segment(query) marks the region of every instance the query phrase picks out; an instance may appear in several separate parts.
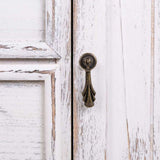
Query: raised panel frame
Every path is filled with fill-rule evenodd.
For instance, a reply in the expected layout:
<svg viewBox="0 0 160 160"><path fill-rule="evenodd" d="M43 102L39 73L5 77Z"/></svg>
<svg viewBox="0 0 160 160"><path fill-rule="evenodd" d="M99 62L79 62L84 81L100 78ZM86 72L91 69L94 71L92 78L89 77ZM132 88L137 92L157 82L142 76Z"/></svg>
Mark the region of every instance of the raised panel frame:
<svg viewBox="0 0 160 160"><path fill-rule="evenodd" d="M48 71L33 71L33 73L29 73L32 71L9 71L1 72L0 75L0 83L3 82L13 82L17 81L20 82L24 81L29 82L43 82L44 84L44 97L45 117L47 117L48 118L44 119L45 123L45 128L47 128L47 132L45 132L45 148L46 160L49 160L54 159L55 155L55 94L54 96L55 90L55 70L52 70Z"/></svg>
<svg viewBox="0 0 160 160"><path fill-rule="evenodd" d="M27 73L31 75L36 74L48 74L52 76L55 80L55 86L55 90L52 90L55 100L55 107L53 113L54 117L53 122L53 128L55 128L55 132L53 129L55 140L53 140L53 151L54 159L62 160L71 159L71 96L70 98L71 92L70 78L71 76L71 16L71 0L47 0L46 3L46 28L46 36L45 41L39 42L31 42L27 41L21 42L0 42L0 74L3 73L7 74L14 73Z"/></svg>
<svg viewBox="0 0 160 160"><path fill-rule="evenodd" d="M52 45L53 43L53 37L55 30L54 31L55 23L54 18L55 15L54 0L45 0L45 6L44 4L45 10L45 32L44 41L36 41L38 42L27 41L27 39L23 41L16 41L15 39L15 42L11 41L0 41L0 59L55 59L60 59L60 57L55 50Z"/></svg>

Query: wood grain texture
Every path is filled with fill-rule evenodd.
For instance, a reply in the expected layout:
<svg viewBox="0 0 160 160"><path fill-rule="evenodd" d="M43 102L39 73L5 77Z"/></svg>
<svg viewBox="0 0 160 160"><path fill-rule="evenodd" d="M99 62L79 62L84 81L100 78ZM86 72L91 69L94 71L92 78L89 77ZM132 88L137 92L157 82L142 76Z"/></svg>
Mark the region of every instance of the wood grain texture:
<svg viewBox="0 0 160 160"><path fill-rule="evenodd" d="M52 22L53 33L52 36L52 43L51 45L55 50L61 57L61 59L59 63L60 67L57 73L59 79L55 78L58 86L56 94L56 100L58 100L56 109L57 109L58 116L59 126L56 131L58 134L57 138L59 142L58 144L57 142L57 155L58 159L63 160L70 160L71 158L71 64L71 18L70 20L71 14L71 1L69 0L52 0L52 5L54 6L52 10L53 19Z"/></svg>
<svg viewBox="0 0 160 160"><path fill-rule="evenodd" d="M55 51L51 48L44 42L21 42L16 43L12 42L0 42L0 59L14 59L18 60L19 59L34 59L49 60L56 60L60 59L60 57L57 53L56 51Z"/></svg>
<svg viewBox="0 0 160 160"><path fill-rule="evenodd" d="M52 75L52 83L55 79L55 83L51 85L52 87L49 92L52 96L52 101L53 117L52 121L53 125L53 129L51 132L53 136L53 139L51 139L52 147L52 155L53 157L49 159L60 160L67 160L71 159L71 115L70 113L71 109L70 102L71 104L70 91L70 57L71 59L70 49L71 45L70 40L70 19L71 11L70 0L36 0L32 3L30 0L25 2L17 0L14 3L9 0L7 0L0 5L1 13L0 17L3 21L0 30L1 40L0 50L0 54L1 58L0 63L0 74L5 73L9 75L12 73L23 74L23 73L31 75L36 74L47 74ZM41 156L37 156L37 159L45 159ZM57 61L61 56L61 60L57 62ZM16 20L15 24L11 23ZM35 160L33 156L30 158ZM10 17L12 19L10 22ZM53 92L53 88L55 89Z"/></svg>
<svg viewBox="0 0 160 160"><path fill-rule="evenodd" d="M106 77L104 77L106 69L106 64L105 62L107 53L106 50L106 4L105 0L96 1L94 0L91 2L88 0L75 0L74 3L74 69L74 129L74 160L104 160L105 156L106 149L105 145L106 115L106 102L107 98L106 93ZM97 66L91 72L93 82L93 86L96 92L96 97L95 106L92 108L86 108L83 103L82 97L82 93L85 81L85 74L84 70L80 68L79 63L80 56L84 53L92 53L96 56L97 60Z"/></svg>
<svg viewBox="0 0 160 160"><path fill-rule="evenodd" d="M75 41L74 50L74 156L75 160L117 160L152 160L153 137L152 137L153 99L152 89L153 87L153 70L153 64L151 60L151 43L151 19L151 2L149 1L138 0L134 1L123 1L119 0L107 1L103 0L97 1L82 1L76 0L74 3L74 43ZM78 62L81 55L86 52L93 53L97 58L97 66L92 72L93 85L97 93L96 98L95 106L89 109L84 106L81 93L83 89L85 76L83 71L80 67Z"/></svg>
<svg viewBox="0 0 160 160"><path fill-rule="evenodd" d="M59 57L54 49L53 42L53 34L56 34L56 31L54 29L55 19L53 18L60 15L55 15L54 11L56 6L52 0L35 0L34 2L30 1L22 1L18 0L14 1L14 3L10 0L6 0L5 2L1 2L0 9L0 16L1 20L0 25L0 58L5 59L33 59L33 58L38 59L42 59L44 58L49 59L53 59Z"/></svg>
<svg viewBox="0 0 160 160"><path fill-rule="evenodd" d="M130 159L150 159L152 154L151 145L150 147L151 141L151 119L152 117L151 108L153 108L151 101L152 101L151 88L152 87L151 83L152 77L150 72L152 68L151 67L151 19L148 19L148 17L151 17L151 3L142 1L137 1L132 3L130 2L125 2L121 1L120 5L121 13L120 11L121 17L121 40L122 46L121 50L122 54L123 76L123 80L124 96L127 131L128 143L128 154Z"/></svg>
<svg viewBox="0 0 160 160"><path fill-rule="evenodd" d="M44 125L44 121L43 108L44 110L43 102L43 98L44 94L43 89L43 82L34 82L0 82L0 87L1 93L0 95L1 99L0 110L1 116L0 125L0 149L1 153L0 154L0 159L8 160L13 159L36 159L45 159L45 152Z"/></svg>
<svg viewBox="0 0 160 160"><path fill-rule="evenodd" d="M43 159L50 160L54 158L53 155L52 141L53 137L52 132L53 127L52 122L52 103L51 88L52 90L51 83L51 79L50 75L47 75L35 73L30 74L28 73L2 72L4 73L0 73L0 84L1 92L0 90L1 104L1 116L0 125L1 131L0 142L0 158L5 160L16 159L34 159L41 160Z"/></svg>

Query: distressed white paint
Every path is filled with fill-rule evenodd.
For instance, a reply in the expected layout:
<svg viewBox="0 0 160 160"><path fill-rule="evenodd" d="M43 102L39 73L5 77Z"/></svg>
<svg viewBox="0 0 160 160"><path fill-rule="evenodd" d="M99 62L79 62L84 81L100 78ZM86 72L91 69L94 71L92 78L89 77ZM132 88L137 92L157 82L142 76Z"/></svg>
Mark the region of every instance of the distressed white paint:
<svg viewBox="0 0 160 160"><path fill-rule="evenodd" d="M57 95L56 100L58 100L59 101L57 108L58 115L62 115L61 116L57 118L60 120L59 128L60 130L56 129L57 132L58 130L57 139L58 137L60 143L56 145L57 153L57 157L61 160L70 160L71 158L71 105L71 54L71 18L71 1L69 0L55 0L53 4L55 7L53 12L54 14L53 20L54 18L53 28L54 32L53 33L53 43L51 44L57 52L61 57L60 63L60 67L56 74L57 75L59 75L59 81L56 79L59 88L57 88Z"/></svg>
<svg viewBox="0 0 160 160"><path fill-rule="evenodd" d="M12 158L17 159L45 159L45 147L44 142L45 144L44 131L45 133L44 126L44 117L43 112L44 108L43 103L43 82L30 82L1 82L0 85L1 95L0 93L1 101L1 107L0 114L1 112L0 125L0 146L1 150L0 159L8 160ZM35 155L32 157L33 153Z"/></svg>
<svg viewBox="0 0 160 160"><path fill-rule="evenodd" d="M106 149L105 145L106 137L105 139L106 118L107 110L106 102L107 98L106 89L106 59L107 54L106 41L106 1L104 0L94 1L90 2L89 0L75 0L74 3L74 160L104 160L105 156ZM93 86L96 92L96 97L95 106L92 108L85 108L82 98L82 92L84 87L85 75L85 71L79 67L79 62L80 56L84 53L93 53L97 58L97 66L91 71L93 83Z"/></svg>
<svg viewBox="0 0 160 160"><path fill-rule="evenodd" d="M43 93L46 97L45 106L49 103L51 106L51 92L53 101L52 107L54 108L52 115L50 109L48 112L49 116L40 117L41 111L37 109L37 117L36 122L46 120L50 121L52 118L53 126L51 127L49 122L44 122L44 126L41 126L39 131L43 131L38 133L35 127L36 133L32 135L34 140L39 139L44 142L48 142L45 144L41 144L40 146L43 150L37 149L40 154L35 155L36 147L34 151L30 147L28 152L30 157L28 157L27 153L23 156L20 154L23 148L17 150L13 158L9 152L8 155L8 159L15 158L13 159L50 160L62 160L71 159L71 122L70 109L71 111L70 102L71 102L70 95L70 21L70 13L71 11L70 0L49 0L21 1L17 0L13 2L9 0L4 1L6 2L0 2L0 19L3 21L0 21L0 74L4 79L3 74L9 76L9 82L14 90L21 90L17 83L22 85L23 91L27 91L26 96L22 97L25 108L27 108L27 104L28 103L27 97L31 99L31 104L34 104L34 98L41 99L45 97L37 91L39 90L46 89ZM39 77L41 79L45 76L49 77L47 84L50 85L39 85L38 90L34 87L25 87L25 83L31 85L34 83L36 86L39 80L33 83L33 79L34 75ZM44 128L47 126L52 128L53 137L50 139L51 129L48 134L43 134ZM15 77L13 75L27 79L26 75L30 77L23 83L15 81ZM36 90L37 95L31 94L26 90L30 88L31 91ZM40 102L37 101L36 108L42 108ZM16 138L11 136L12 142L16 142ZM5 88L7 81L1 86ZM27 113L32 113L31 107ZM25 145L32 147L29 142ZM19 103L15 101L15 106ZM46 157L41 155L45 153ZM41 137L42 133L45 137ZM20 135L22 139L24 135ZM49 148L45 151L45 147ZM15 114L14 118L17 118ZM9 91L6 95L10 93ZM11 97L13 96L11 92ZM3 123L5 123L4 119ZM20 147L21 143L19 143ZM1 154L1 147L0 152Z"/></svg>
<svg viewBox="0 0 160 160"><path fill-rule="evenodd" d="M55 21L54 17L56 17L54 10L55 10L54 1L52 0L37 0L33 1L29 0L28 1L22 0L10 1L12 0L5 0L7 1L1 2L0 9L0 51L1 58L15 58L19 59L24 58L45 58L45 55L47 59L55 58L56 52L52 49L54 48L53 43L53 35L57 33L54 29L54 25ZM53 46L51 50L47 44L50 44L50 46Z"/></svg>
<svg viewBox="0 0 160 160"><path fill-rule="evenodd" d="M107 1L103 0L97 1L80 1L78 0L74 2L74 57L74 129L74 156L75 160L136 160L152 160L152 145L153 137L151 137L152 131L152 111L153 107L152 82L153 78L151 58L151 39L151 1L135 0L137 1L127 1L117 0ZM81 69L78 62L81 55L87 52L92 52L97 58L97 66L93 69L92 74L93 86L97 92L95 106L92 108L86 108L83 103L81 93L83 89L85 77L84 70Z"/></svg>
<svg viewBox="0 0 160 160"><path fill-rule="evenodd" d="M121 71L123 82L122 81L123 89L123 99L125 110L125 115L127 138L128 147L127 152L128 150L126 159L144 159L149 160L151 155L150 144L150 119L152 115L150 111L151 103L150 104L151 98L150 86L151 80L151 73L150 75L151 67L150 61L151 53L151 19L147 18L151 15L151 2L138 1L132 2L130 1L126 2L120 1L119 12L120 10L120 26L119 24L120 32L119 43L121 44L120 51L122 66L122 73ZM120 157L124 156L123 152ZM114 94L113 97L114 100Z"/></svg>
<svg viewBox="0 0 160 160"><path fill-rule="evenodd" d="M8 160L13 159L31 159L44 160L44 159L48 160L52 159L52 148L51 144L52 134L52 116L51 89L51 80L49 75L44 75L21 73L0 73L0 94L1 100L0 104L1 108L0 129L1 127L0 136L0 146L1 150L0 155L0 159Z"/></svg>
<svg viewBox="0 0 160 160"><path fill-rule="evenodd" d="M55 137L52 138L54 138L51 142L49 139L47 145L48 147L52 141L52 152L52 153L55 160L60 158L60 154L62 150L63 149L63 152L68 152L68 151L70 147L70 143L67 147L67 150L64 150L65 148L62 148L62 145L64 141L63 140L63 134L70 134L70 132L71 131L66 129L69 133L65 132L66 133L62 133L64 122L61 120L65 117L60 113L62 112L60 107L62 102L59 97L60 97L60 83L61 83L59 75L60 74L59 69L59 64L50 63L46 64L44 63L38 64L32 65L34 64L27 64L23 65L16 62L15 60L14 64L6 66L7 65L0 65L1 70L0 71L0 76L3 81L13 81L13 82L18 80L24 82L24 78L26 83L34 81L38 82L39 81L43 81L44 78L46 83L45 87L46 86L47 87L45 92L46 98L46 103L50 103L50 93L52 92L53 88L51 89L49 84L50 84L51 75L55 73L55 78L56 80L54 86L55 86L54 97L51 98L55 98L55 104L54 108L55 112L55 116L50 116L46 116L46 121L50 119L51 117L54 121L55 125L55 128L51 128L54 130L52 132L51 129L49 133L54 132ZM32 151L30 155L31 159L34 158L34 154ZM48 115L52 113L54 111L48 110ZM44 140L46 140L50 137L47 134ZM16 155L15 153L15 157L19 156L18 152ZM44 126L48 125L44 122ZM69 155L70 157L70 153L65 153ZM23 92L25 92L25 89L23 89ZM34 98L32 93L32 98ZM17 90L19 89L17 86ZM16 91L16 87L14 90ZM25 103L25 102L26 101L22 102ZM28 145L30 145L29 142ZM42 152L44 152L43 149Z"/></svg>
<svg viewBox="0 0 160 160"><path fill-rule="evenodd" d="M60 56L44 42L27 42L19 43L21 42L16 43L12 42L0 42L0 59L34 59L50 59L55 60L60 58Z"/></svg>

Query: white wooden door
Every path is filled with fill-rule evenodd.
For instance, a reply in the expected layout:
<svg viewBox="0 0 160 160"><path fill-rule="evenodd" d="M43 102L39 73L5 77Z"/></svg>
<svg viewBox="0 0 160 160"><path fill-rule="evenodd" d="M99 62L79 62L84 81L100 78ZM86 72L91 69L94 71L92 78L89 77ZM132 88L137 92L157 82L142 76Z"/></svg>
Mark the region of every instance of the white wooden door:
<svg viewBox="0 0 160 160"><path fill-rule="evenodd" d="M160 0L154 0L149 1L139 0L130 0L126 1L118 0L74 0L72 9L70 0L5 0L0 3L0 160L68 160L72 159L77 160L159 160L160 156L160 111L159 107L160 85L159 81L160 77L160 73L159 64L160 58L159 54L160 50L159 44L160 40ZM96 93L96 99L93 107L89 108L85 107L82 94L85 82L85 71L79 66L79 59L85 53L93 53L97 59L97 65L91 72L92 83ZM71 46L73 46L73 97L73 106L71 104ZM73 39L74 43L71 44L71 10L73 9ZM73 133L71 133L71 122L73 119ZM73 134L73 142L70 134ZM71 108L73 107L73 114Z"/></svg>
<svg viewBox="0 0 160 160"><path fill-rule="evenodd" d="M6 0L4 1L0 1L0 160L67 160L71 159L71 139L70 126L71 122L70 109L70 65L70 13L71 9L69 0Z"/></svg>
<svg viewBox="0 0 160 160"><path fill-rule="evenodd" d="M160 159L160 83L160 9L160 0L115 0L75 0L74 3L74 88L74 160L156 160ZM97 65L91 72L92 83L96 93L95 105L90 108L85 107L83 100L82 93L85 82L85 71L79 66L79 58L85 53L93 53L97 58Z"/></svg>

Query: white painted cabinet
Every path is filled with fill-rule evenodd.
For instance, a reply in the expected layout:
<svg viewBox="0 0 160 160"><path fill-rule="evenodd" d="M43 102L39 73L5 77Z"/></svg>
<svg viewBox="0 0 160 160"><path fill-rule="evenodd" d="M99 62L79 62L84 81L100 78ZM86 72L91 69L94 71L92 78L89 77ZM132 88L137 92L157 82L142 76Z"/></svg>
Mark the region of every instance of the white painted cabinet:
<svg viewBox="0 0 160 160"><path fill-rule="evenodd" d="M70 38L70 1L58 0L54 1L50 0L6 0L0 2L0 160L62 160L71 159L71 134L70 97Z"/></svg>
<svg viewBox="0 0 160 160"><path fill-rule="evenodd" d="M119 0L27 0L6 0L0 2L0 160L114 160L159 160L160 156L160 63L160 0L129 0L125 1ZM91 76L93 87L96 92L94 106L89 108L85 107L82 94L85 84L85 71L79 66L79 59L85 53L93 53L97 59L97 65L91 72ZM73 17L71 24L71 10ZM71 1L73 5L71 9Z"/></svg>

